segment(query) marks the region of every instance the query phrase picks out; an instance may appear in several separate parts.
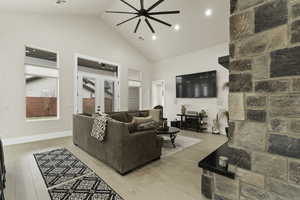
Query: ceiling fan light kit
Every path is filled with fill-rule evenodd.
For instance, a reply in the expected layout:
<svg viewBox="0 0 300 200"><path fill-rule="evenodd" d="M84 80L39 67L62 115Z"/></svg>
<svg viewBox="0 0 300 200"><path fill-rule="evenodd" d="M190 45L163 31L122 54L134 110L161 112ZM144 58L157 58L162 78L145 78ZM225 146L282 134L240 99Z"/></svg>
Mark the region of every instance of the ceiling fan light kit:
<svg viewBox="0 0 300 200"><path fill-rule="evenodd" d="M152 12L152 10L158 6L166 0L159 0L151 6L149 8L145 8L144 4L144 0L140 0L140 9L138 9L124 0L119 0L122 2L132 9L133 10L128 12L120 11L106 11L106 13L123 14L135 15L133 16L128 19L117 24L117 26L119 26L133 20L137 18L139 18L135 27L134 32L136 34L138 30L142 21L142 17L144 17L144 22L145 22L152 33L153 34L157 33L156 32L152 25L150 21L154 21L161 24L165 25L169 27L173 26L169 23L164 21L156 17L158 15L162 15L179 14L180 12L179 10L173 11L168 11Z"/></svg>

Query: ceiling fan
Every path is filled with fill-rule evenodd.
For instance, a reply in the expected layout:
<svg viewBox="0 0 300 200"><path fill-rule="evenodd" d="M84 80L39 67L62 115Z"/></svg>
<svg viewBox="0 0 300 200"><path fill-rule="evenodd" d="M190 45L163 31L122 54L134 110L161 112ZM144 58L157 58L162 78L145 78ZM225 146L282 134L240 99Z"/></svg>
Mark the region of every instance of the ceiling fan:
<svg viewBox="0 0 300 200"><path fill-rule="evenodd" d="M145 8L144 4L144 0L140 0L140 9L138 9L124 0L119 0L122 2L134 10L135 11L130 12L118 11L106 11L106 13L110 13L125 14L134 15L134 16L122 22L117 24L117 26L119 26L133 20L137 18L139 18L139 19L136 26L134 30L134 32L135 34L138 30L142 20L140 17L145 17L145 21L152 33L155 34L155 31L153 27L150 22L150 20L152 20L170 27L172 26L171 24L164 21L153 16L159 15L178 14L181 12L179 10L173 11L168 11L152 12L152 10L158 6L166 0L159 0L150 7L149 8Z"/></svg>

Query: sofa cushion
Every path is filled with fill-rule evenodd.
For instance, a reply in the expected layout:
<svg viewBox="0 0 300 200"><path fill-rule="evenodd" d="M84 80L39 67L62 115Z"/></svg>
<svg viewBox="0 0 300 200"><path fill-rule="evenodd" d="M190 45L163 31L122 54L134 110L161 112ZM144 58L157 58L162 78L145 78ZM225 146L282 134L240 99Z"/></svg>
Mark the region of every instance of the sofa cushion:
<svg viewBox="0 0 300 200"><path fill-rule="evenodd" d="M159 126L158 122L157 122L153 120L150 121L142 123L138 124L137 123L136 129L137 131L141 131L152 130L157 129Z"/></svg>
<svg viewBox="0 0 300 200"><path fill-rule="evenodd" d="M122 112L118 113L115 113L110 115L111 118L117 121L123 122L126 123L130 122L130 120L128 120L128 117L126 113Z"/></svg>
<svg viewBox="0 0 300 200"><path fill-rule="evenodd" d="M147 111L140 111L139 114L138 118L139 117L148 117L149 116L149 112Z"/></svg>
<svg viewBox="0 0 300 200"><path fill-rule="evenodd" d="M133 122L138 125L139 124L148 122L153 121L152 116L147 116L149 117L135 117L133 118Z"/></svg>
<svg viewBox="0 0 300 200"><path fill-rule="evenodd" d="M139 117L139 112L127 112L128 120L132 121L134 117Z"/></svg>
<svg viewBox="0 0 300 200"><path fill-rule="evenodd" d="M153 110L149 110L149 116L152 116L153 120L157 122L160 122L161 120L161 115L160 117L161 113L161 110L155 109L151 109Z"/></svg>

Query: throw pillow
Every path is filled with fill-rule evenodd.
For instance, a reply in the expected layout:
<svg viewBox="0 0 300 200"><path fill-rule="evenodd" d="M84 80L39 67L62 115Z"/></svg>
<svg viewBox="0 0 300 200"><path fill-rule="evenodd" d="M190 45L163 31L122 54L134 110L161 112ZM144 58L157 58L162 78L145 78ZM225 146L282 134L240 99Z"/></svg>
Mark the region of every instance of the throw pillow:
<svg viewBox="0 0 300 200"><path fill-rule="evenodd" d="M137 125L136 129L138 130L136 131L143 131L157 129L159 125L158 124L158 123L153 120L148 122L142 123Z"/></svg>
<svg viewBox="0 0 300 200"><path fill-rule="evenodd" d="M115 113L110 115L111 118L117 121L118 121L122 122L127 123L131 121L128 121L127 114L123 112L119 112L121 113Z"/></svg>
<svg viewBox="0 0 300 200"><path fill-rule="evenodd" d="M133 121L137 126L139 124L148 122L153 121L152 116L147 116L149 117L133 117Z"/></svg>
<svg viewBox="0 0 300 200"><path fill-rule="evenodd" d="M149 116L149 112L147 111L140 111L139 113L139 117L145 117Z"/></svg>

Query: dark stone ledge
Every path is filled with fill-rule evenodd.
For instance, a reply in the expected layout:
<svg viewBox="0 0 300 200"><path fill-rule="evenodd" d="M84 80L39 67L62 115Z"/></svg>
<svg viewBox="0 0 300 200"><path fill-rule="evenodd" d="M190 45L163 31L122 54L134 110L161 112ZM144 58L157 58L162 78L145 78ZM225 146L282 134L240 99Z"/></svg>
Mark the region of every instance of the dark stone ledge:
<svg viewBox="0 0 300 200"><path fill-rule="evenodd" d="M229 147L227 143L226 143L219 148L204 159L199 162L198 165L199 167L204 169L215 173L232 179L235 179L235 173L229 171L223 168L218 165L218 160L220 156L224 156L229 158L229 164L235 165L241 168L248 169L246 170L251 170L251 158L250 154L243 150Z"/></svg>

